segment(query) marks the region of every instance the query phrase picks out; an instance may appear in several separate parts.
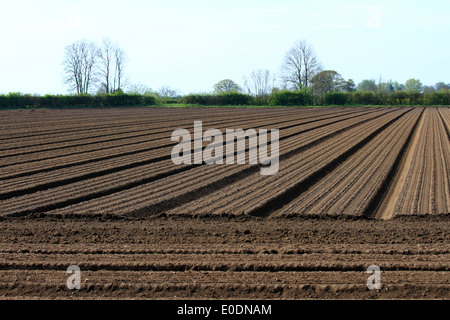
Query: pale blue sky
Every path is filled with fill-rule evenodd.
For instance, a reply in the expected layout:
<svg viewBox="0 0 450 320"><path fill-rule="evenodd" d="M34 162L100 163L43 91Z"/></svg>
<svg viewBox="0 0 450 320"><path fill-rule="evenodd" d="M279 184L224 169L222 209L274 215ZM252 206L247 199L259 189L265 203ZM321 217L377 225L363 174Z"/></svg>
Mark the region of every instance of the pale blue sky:
<svg viewBox="0 0 450 320"><path fill-rule="evenodd" d="M63 67L64 47L77 40L84 39L100 42L105 35L118 42L129 58L125 72L130 83L141 83L155 90L167 85L178 90L183 94L212 91L214 84L223 79L230 78L242 85L244 76L248 76L254 69L266 69L278 74L284 54L297 40L306 39L312 44L325 69L337 70L345 79L352 78L357 83L364 79L392 79L403 83L410 78L419 78L423 84L432 85L439 81L450 82L450 0L335 1L267 0L231 0L227 1L201 0L182 1L178 0L150 1L131 0L123 1L88 1L17 0L3 2L0 8L0 94L15 91L40 94L69 92L63 81Z"/></svg>

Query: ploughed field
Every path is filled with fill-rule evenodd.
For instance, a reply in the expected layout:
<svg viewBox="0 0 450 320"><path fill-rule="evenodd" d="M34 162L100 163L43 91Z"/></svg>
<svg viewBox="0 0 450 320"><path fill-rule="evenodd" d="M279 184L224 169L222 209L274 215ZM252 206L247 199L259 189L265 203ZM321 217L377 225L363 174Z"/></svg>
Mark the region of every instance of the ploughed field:
<svg viewBox="0 0 450 320"><path fill-rule="evenodd" d="M4 298L224 298L450 298L450 108L386 108L152 108L0 111L0 296ZM179 143L170 140L174 130L181 128L194 132L194 121L203 121L203 130L215 128L225 133L226 129L279 129L279 171L273 175L261 175L261 164L173 164L171 150ZM66 268L76 264L81 268L82 289L68 291ZM365 272L371 264L381 268L382 290L367 290L366 281L370 275Z"/></svg>

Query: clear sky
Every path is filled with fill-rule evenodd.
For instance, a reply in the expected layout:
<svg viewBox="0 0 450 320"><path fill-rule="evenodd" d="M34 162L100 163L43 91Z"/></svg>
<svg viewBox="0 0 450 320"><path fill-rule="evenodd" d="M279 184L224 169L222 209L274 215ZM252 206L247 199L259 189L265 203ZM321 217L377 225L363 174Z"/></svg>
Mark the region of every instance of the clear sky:
<svg viewBox="0 0 450 320"><path fill-rule="evenodd" d="M82 38L100 43L104 36L116 41L129 57L125 72L128 83L141 83L155 90L167 85L183 94L212 91L215 83L228 77L243 86L243 77L258 69L266 69L278 74L284 53L298 40L304 39L312 44L325 69L336 70L346 79L353 79L357 83L364 79L379 79L403 82L410 78L417 78L428 86L440 81L450 83L450 0L404 0L360 1L244 0L217 1L213 0L164 0L88 1L16 0L2 2L0 9L0 93L14 92L63 94L68 92L68 88L63 82L64 47Z"/></svg>

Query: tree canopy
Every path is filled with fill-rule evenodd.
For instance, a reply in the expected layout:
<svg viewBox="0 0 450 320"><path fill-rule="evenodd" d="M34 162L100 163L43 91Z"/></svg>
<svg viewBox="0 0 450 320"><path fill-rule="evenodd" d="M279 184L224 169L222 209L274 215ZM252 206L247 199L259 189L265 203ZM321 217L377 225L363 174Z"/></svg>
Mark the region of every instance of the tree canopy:
<svg viewBox="0 0 450 320"><path fill-rule="evenodd" d="M240 86L232 80L228 79L225 79L219 82L214 85L214 92L217 93L224 93L237 92L241 92L242 90Z"/></svg>
<svg viewBox="0 0 450 320"><path fill-rule="evenodd" d="M423 86L420 80L414 79L410 79L406 81L404 90L407 92L422 92L423 88Z"/></svg>
<svg viewBox="0 0 450 320"><path fill-rule="evenodd" d="M362 80L358 85L357 89L358 91L369 92L376 92L377 90L377 85L375 81L376 80Z"/></svg>
<svg viewBox="0 0 450 320"><path fill-rule="evenodd" d="M333 70L324 70L315 75L311 80L312 89L314 93L322 97L324 94L333 92L344 91L346 84L346 82L342 76L337 72Z"/></svg>

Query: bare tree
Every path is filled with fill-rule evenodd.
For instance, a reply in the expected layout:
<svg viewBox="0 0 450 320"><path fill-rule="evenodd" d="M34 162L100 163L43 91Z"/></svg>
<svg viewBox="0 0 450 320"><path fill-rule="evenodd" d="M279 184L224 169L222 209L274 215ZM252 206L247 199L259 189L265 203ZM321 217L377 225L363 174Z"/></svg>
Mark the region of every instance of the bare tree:
<svg viewBox="0 0 450 320"><path fill-rule="evenodd" d="M122 91L125 84L124 69L126 58L125 52L119 47L117 43L113 43L109 38L104 38L100 48L93 42L89 42L84 40L76 42L66 47L65 52L64 66L65 76L65 82L71 86L71 89L77 92L77 94L87 94L93 85L98 83L98 91L109 94Z"/></svg>
<svg viewBox="0 0 450 320"><path fill-rule="evenodd" d="M250 74L250 78L244 77L244 84L247 90L249 95L255 97L257 104L267 104L271 93L274 86L275 80L271 74L269 70L258 69L254 71Z"/></svg>
<svg viewBox="0 0 450 320"><path fill-rule="evenodd" d="M282 66L283 81L290 87L297 90L309 88L311 80L316 74L322 71L322 67L311 45L306 40L302 40L295 43L295 44L291 49L286 52Z"/></svg>
<svg viewBox="0 0 450 320"><path fill-rule="evenodd" d="M75 90L79 94L84 94L88 93L93 84L97 81L98 77L96 69L99 55L99 51L95 43L82 40L83 41L78 41L70 45L65 48L64 69L66 77L65 78L65 82L70 85L72 90Z"/></svg>
<svg viewBox="0 0 450 320"><path fill-rule="evenodd" d="M140 83L133 83L127 86L127 93L134 94L142 95L146 95L155 94L152 89L148 86L144 84Z"/></svg>
<svg viewBox="0 0 450 320"><path fill-rule="evenodd" d="M100 91L104 92L108 94L113 90L111 82L113 74L113 64L114 60L113 53L114 49L111 40L108 38L103 38L103 45L100 54L101 65L101 69L100 73L103 81L101 85Z"/></svg>
<svg viewBox="0 0 450 320"><path fill-rule="evenodd" d="M297 46L294 46L286 53L283 62L282 67L282 71L283 75L282 78L284 82L286 87L291 87L295 89L300 89L302 86L303 78L303 56L300 50Z"/></svg>
<svg viewBox="0 0 450 320"><path fill-rule="evenodd" d="M100 56L101 64L100 73L102 80L100 91L108 94L113 93L119 91L123 91L124 79L124 66L126 61L126 57L125 52L121 49L117 43L112 43L109 38L104 38Z"/></svg>
<svg viewBox="0 0 450 320"><path fill-rule="evenodd" d="M123 91L124 81L124 68L126 61L126 56L124 51L117 45L114 49L115 68L114 81L114 89L113 87L114 92L121 91Z"/></svg>
<svg viewBox="0 0 450 320"><path fill-rule="evenodd" d="M162 86L158 92L161 98L166 99L175 98L179 95L177 91L177 90L170 88L172 87L167 86Z"/></svg>

